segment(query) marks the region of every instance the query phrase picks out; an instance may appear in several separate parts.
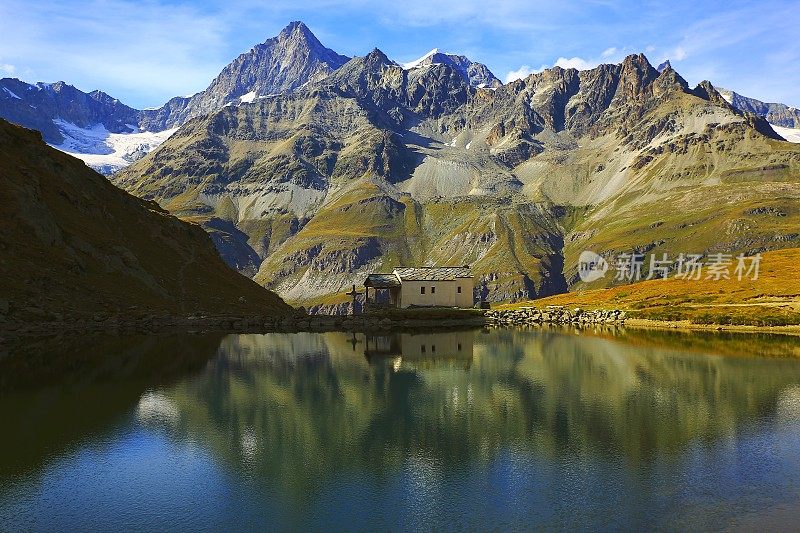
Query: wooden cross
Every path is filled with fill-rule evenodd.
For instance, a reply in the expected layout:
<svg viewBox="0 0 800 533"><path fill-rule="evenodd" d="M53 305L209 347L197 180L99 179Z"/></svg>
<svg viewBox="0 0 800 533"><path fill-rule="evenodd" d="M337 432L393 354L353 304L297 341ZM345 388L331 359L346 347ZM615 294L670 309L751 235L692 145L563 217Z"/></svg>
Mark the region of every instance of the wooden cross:
<svg viewBox="0 0 800 533"><path fill-rule="evenodd" d="M352 296L353 302L353 314L357 313L356 312L356 308L357 296L363 293L357 291L356 289L356 285L354 284L352 285L352 289L351 291L346 293L346 295L351 296Z"/></svg>

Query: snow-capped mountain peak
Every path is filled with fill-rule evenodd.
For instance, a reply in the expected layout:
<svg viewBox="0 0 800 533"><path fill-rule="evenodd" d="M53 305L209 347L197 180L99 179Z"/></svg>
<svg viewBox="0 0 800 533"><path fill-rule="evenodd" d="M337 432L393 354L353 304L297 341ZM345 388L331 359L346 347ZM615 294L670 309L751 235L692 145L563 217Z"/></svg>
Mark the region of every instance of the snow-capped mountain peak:
<svg viewBox="0 0 800 533"><path fill-rule="evenodd" d="M436 55L441 53L438 48L434 48L424 55L419 58L415 60L401 65L403 69L408 70L419 67L423 65L423 63L427 64L431 64L431 62L426 60L432 59L431 58Z"/></svg>
<svg viewBox="0 0 800 533"><path fill-rule="evenodd" d="M418 59L401 65L403 69L408 70L440 64L446 65L459 72L464 79L473 87L490 88L495 88L503 84L498 80L484 64L473 62L465 56L441 52L437 47L430 51Z"/></svg>
<svg viewBox="0 0 800 533"><path fill-rule="evenodd" d="M255 102L260 96L290 92L325 77L350 59L323 46L306 25L298 21L289 24L277 35L254 47L230 63L205 90L185 97L175 97L159 108L141 110L130 108L106 93L96 90L86 93L63 81L31 84L12 78L0 78L0 117L41 132L45 141L55 147L82 159L95 169L108 173L115 171L155 148L177 128L191 118L209 113L225 107Z"/></svg>

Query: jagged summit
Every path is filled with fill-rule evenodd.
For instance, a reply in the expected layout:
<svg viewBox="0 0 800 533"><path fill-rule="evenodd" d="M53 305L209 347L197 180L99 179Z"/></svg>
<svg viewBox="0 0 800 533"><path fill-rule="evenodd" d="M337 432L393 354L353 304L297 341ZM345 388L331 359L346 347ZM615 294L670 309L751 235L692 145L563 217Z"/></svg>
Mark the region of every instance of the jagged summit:
<svg viewBox="0 0 800 533"><path fill-rule="evenodd" d="M282 29L278 36L279 37L285 37L296 31L300 32L309 37L316 39L313 33L304 22L300 21L291 21L287 26Z"/></svg>
<svg viewBox="0 0 800 533"><path fill-rule="evenodd" d="M687 81L676 71L669 65L661 70L657 69L658 75L655 84L658 90L666 91L672 88L678 89L689 93L689 86Z"/></svg>
<svg viewBox="0 0 800 533"><path fill-rule="evenodd" d="M621 64L624 70L636 69L642 72L659 73L659 71L654 67L645 54L640 52L641 53L633 53L628 55L623 59Z"/></svg>
<svg viewBox="0 0 800 533"><path fill-rule="evenodd" d="M261 96L290 92L311 82L319 81L351 59L324 46L303 22L295 21L289 24L277 35L254 47L227 65L205 90L188 98L174 98L162 108L145 113L144 122L148 126L162 129L179 125L196 116L207 114L228 105L252 101Z"/></svg>
<svg viewBox="0 0 800 533"><path fill-rule="evenodd" d="M364 59L369 62L380 62L386 64L396 64L395 62L388 58L388 56L381 50L377 47L374 47L369 53L364 56Z"/></svg>
<svg viewBox="0 0 800 533"><path fill-rule="evenodd" d="M672 66L669 60L666 60L658 66L657 69L660 73L667 69L672 69Z"/></svg>
<svg viewBox="0 0 800 533"><path fill-rule="evenodd" d="M341 65L351 58L341 55L328 48L323 45L312 31L302 21L293 21L283 28L277 36L269 39L257 46L272 46L276 44L282 45L287 48L299 45L307 47L310 53L318 55L323 59L335 64Z"/></svg>
<svg viewBox="0 0 800 533"><path fill-rule="evenodd" d="M323 79L324 83L340 86L348 86L363 95L374 87L374 82L380 78L380 73L389 66L400 72L400 67L382 51L376 47L364 56L356 56L340 67L327 78Z"/></svg>

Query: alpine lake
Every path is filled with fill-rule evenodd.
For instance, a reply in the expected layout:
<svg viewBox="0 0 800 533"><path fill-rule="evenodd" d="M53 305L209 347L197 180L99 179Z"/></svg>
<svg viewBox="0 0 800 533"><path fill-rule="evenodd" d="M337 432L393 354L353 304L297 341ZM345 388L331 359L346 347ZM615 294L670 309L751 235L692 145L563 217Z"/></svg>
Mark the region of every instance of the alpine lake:
<svg viewBox="0 0 800 533"><path fill-rule="evenodd" d="M370 335L348 333L188 334L29 340L0 354L0 531L268 531L502 530L791 530L800 527L800 337L782 335L651 331L609 328L575 330L543 327Z"/></svg>

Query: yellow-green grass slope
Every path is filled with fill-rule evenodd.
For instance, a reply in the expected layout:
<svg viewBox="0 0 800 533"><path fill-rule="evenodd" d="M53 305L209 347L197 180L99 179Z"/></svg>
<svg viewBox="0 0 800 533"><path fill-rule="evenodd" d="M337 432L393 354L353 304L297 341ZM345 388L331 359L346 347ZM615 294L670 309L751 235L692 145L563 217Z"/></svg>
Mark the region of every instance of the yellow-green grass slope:
<svg viewBox="0 0 800 533"><path fill-rule="evenodd" d="M613 195L593 205L569 226L564 249L565 275L571 286L580 287L576 269L580 252L590 250L612 259L616 254L635 251L675 257L679 254L745 253L794 247L800 243L800 150L797 145L773 139L763 135L744 120L723 125L709 124L700 131L662 135L641 151L629 165L626 182ZM698 121L703 112L723 112L691 96L682 95L674 101L666 101L679 109L672 112L666 104L650 112L638 126L643 130L650 124L670 118L678 123ZM679 120L676 115L689 115Z"/></svg>
<svg viewBox="0 0 800 533"><path fill-rule="evenodd" d="M758 279L753 280L745 276L739 281L732 271L730 279L683 280L674 278L651 280L608 288L586 289L532 301L500 305L499 308L515 308L525 306L544 307L548 305L560 305L590 309L622 309L628 311L632 317L652 320L685 321L698 324L769 326L800 325L800 247L763 253Z"/></svg>

